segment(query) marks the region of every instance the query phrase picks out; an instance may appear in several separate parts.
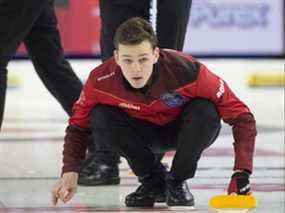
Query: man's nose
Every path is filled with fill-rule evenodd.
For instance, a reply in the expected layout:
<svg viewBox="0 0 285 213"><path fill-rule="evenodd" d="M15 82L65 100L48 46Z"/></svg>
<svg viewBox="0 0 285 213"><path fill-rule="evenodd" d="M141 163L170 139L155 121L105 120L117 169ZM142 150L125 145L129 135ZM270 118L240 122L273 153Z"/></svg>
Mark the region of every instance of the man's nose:
<svg viewBox="0 0 285 213"><path fill-rule="evenodd" d="M138 62L134 62L133 65L133 70L136 72L140 72L141 70L141 66Z"/></svg>

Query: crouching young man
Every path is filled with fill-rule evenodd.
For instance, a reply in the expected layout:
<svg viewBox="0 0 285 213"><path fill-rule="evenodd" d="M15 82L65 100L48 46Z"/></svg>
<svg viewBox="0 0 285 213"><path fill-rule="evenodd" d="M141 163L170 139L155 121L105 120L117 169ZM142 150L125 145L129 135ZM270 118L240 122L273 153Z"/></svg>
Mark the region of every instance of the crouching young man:
<svg viewBox="0 0 285 213"><path fill-rule="evenodd" d="M221 125L220 118L233 127L235 162L232 176L228 189L228 193L246 194L250 193L249 176L251 174L256 130L254 118L247 106L236 97L225 82L192 57L177 51L158 49L156 37L150 24L145 20L138 18L132 18L121 25L117 30L114 41L116 48L113 58L108 60L92 71L86 83L79 99L74 106L74 113L70 120L66 132L63 156L62 178L54 185L52 192L52 201L55 206L59 198L64 202L69 201L76 191L78 177L78 173L85 156L87 133L91 131L97 144L103 144L116 151L127 160L131 168L141 183L137 190L127 196L124 201L127 206L148 207L153 206L155 202L165 202L169 206L194 206L194 198L184 180L194 177L198 162L204 149L210 146L218 136ZM164 153L170 150L176 150L170 171L166 172L158 157L157 153Z"/></svg>

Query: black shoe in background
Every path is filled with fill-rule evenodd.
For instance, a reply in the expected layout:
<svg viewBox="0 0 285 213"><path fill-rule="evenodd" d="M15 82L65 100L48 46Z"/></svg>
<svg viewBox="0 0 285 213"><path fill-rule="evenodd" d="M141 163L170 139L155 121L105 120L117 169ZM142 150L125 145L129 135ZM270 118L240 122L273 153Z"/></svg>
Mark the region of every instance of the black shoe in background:
<svg viewBox="0 0 285 213"><path fill-rule="evenodd" d="M166 202L168 206L194 206L194 198L192 193L191 193L187 184L186 181L181 182L177 182L176 180L171 177L169 179L169 176L166 180Z"/></svg>
<svg viewBox="0 0 285 213"><path fill-rule="evenodd" d="M101 162L94 157L95 156L90 156L85 162L80 173L79 174L78 184L81 185L86 186L90 186L111 185L118 185L120 182L119 171L119 167L117 163L113 164L108 164Z"/></svg>
<svg viewBox="0 0 285 213"><path fill-rule="evenodd" d="M141 185L133 192L126 196L125 201L126 206L131 207L153 207L155 202L165 202L166 195L165 192L166 188L165 177L165 168L161 165L159 165L159 168L157 168L150 174L143 177L139 177L139 182L141 182Z"/></svg>

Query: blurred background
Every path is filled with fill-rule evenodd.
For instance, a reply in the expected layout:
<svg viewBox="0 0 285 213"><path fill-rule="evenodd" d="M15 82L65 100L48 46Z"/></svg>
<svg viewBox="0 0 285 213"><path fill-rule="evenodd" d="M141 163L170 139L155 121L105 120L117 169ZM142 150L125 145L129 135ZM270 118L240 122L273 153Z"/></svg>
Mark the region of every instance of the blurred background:
<svg viewBox="0 0 285 213"><path fill-rule="evenodd" d="M245 0L221 0L217 1L213 0L193 0L193 4L191 10L191 15L184 47L184 51L198 57L204 56L209 57L279 57L284 56L284 0L253 0L249 1ZM100 25L99 8L97 0L56 0L56 11L64 49L66 55L76 57L98 57L100 53L99 43ZM22 46L18 52L18 56L25 56L25 51ZM155 20L154 16L151 20Z"/></svg>

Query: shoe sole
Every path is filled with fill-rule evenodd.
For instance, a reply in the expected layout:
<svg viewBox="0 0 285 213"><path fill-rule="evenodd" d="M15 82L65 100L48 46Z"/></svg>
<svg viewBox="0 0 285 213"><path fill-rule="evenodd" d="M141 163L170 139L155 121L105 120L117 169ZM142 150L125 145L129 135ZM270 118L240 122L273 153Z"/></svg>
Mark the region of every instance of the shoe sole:
<svg viewBox="0 0 285 213"><path fill-rule="evenodd" d="M125 201L125 205L128 207L139 207L143 208L154 207L154 202L147 203L143 204L133 203L126 203Z"/></svg>
<svg viewBox="0 0 285 213"><path fill-rule="evenodd" d="M159 203L163 203L166 202L166 198L164 197L158 197L160 198L156 198L155 201L155 202Z"/></svg>
<svg viewBox="0 0 285 213"><path fill-rule="evenodd" d="M109 185L119 185L120 183L120 178L115 178L111 179L107 179L103 181L102 180L98 181L89 181L91 182L86 181L80 182L82 181L78 181L78 185L85 186L94 186Z"/></svg>
<svg viewBox="0 0 285 213"><path fill-rule="evenodd" d="M176 203L166 202L166 204L170 207L194 207L194 200L189 201L191 202L184 204L186 203Z"/></svg>
<svg viewBox="0 0 285 213"><path fill-rule="evenodd" d="M153 205L134 205L126 204L126 207L133 207L146 208L150 208L154 207L154 203Z"/></svg>
<svg viewBox="0 0 285 213"><path fill-rule="evenodd" d="M191 212L196 210L197 209L193 206L168 206L168 209L175 212L182 211L188 210L187 211L187 212L190 211L191 211Z"/></svg>

